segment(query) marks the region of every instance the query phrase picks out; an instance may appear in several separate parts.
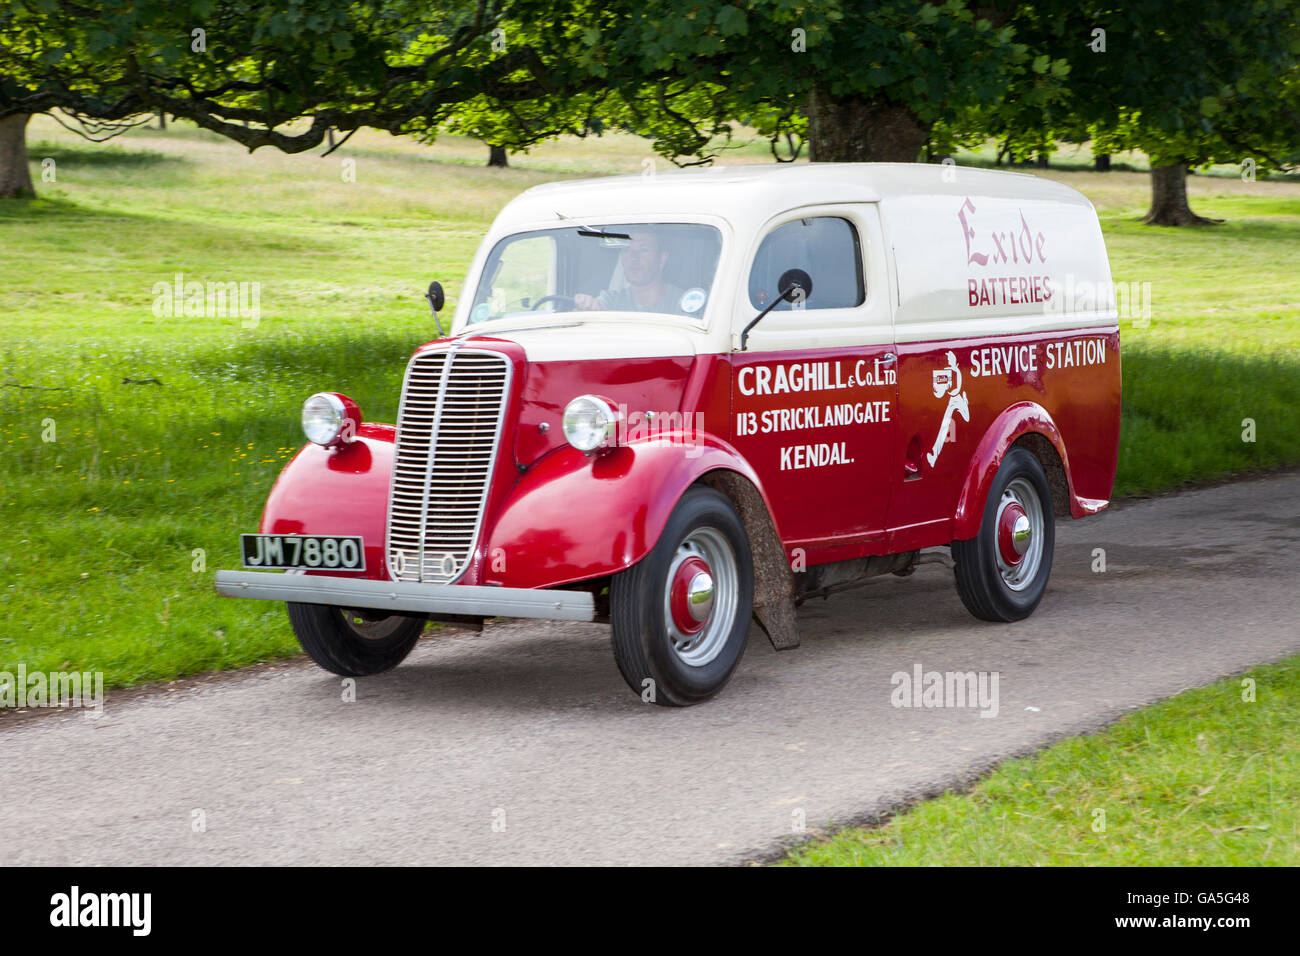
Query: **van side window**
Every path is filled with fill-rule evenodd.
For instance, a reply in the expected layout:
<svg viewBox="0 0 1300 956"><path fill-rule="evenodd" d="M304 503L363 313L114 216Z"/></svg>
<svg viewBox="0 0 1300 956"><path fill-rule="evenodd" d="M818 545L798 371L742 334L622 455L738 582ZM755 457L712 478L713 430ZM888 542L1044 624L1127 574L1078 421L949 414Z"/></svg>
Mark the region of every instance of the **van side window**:
<svg viewBox="0 0 1300 956"><path fill-rule="evenodd" d="M757 251L749 279L750 305L761 310L779 293L778 280L789 269L798 268L808 273L812 283L812 292L802 306L806 309L850 308L861 305L865 299L860 242L856 231L848 220L837 217L816 217L796 220L779 226L767 235ZM794 305L787 301L777 305L773 311L791 310Z"/></svg>

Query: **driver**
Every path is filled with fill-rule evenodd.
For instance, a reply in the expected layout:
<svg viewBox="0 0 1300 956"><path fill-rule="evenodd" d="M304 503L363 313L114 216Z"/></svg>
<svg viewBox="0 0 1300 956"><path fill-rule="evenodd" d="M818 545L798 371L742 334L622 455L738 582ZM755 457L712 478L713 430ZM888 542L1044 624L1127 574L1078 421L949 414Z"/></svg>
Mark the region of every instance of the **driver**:
<svg viewBox="0 0 1300 956"><path fill-rule="evenodd" d="M581 310L679 313L683 290L665 281L664 272L670 252L661 248L658 233L651 231L630 232L631 240L620 253L620 261L627 286L618 290L607 289L595 296L580 293L574 296L575 306Z"/></svg>

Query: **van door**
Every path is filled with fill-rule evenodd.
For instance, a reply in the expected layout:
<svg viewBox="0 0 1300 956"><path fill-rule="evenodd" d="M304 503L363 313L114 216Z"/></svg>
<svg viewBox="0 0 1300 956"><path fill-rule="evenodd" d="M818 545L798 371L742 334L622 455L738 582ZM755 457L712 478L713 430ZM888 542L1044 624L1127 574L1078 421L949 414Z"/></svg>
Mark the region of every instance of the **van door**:
<svg viewBox="0 0 1300 956"><path fill-rule="evenodd" d="M788 548L851 548L883 535L892 477L898 388L889 287L878 212L875 203L806 207L774 217L756 236L732 318L733 339L731 395L733 445L758 471L773 508L777 527ZM747 350L738 350L742 329L779 295L779 278L792 268L804 271L811 280L811 291L800 301L779 303L749 334Z"/></svg>

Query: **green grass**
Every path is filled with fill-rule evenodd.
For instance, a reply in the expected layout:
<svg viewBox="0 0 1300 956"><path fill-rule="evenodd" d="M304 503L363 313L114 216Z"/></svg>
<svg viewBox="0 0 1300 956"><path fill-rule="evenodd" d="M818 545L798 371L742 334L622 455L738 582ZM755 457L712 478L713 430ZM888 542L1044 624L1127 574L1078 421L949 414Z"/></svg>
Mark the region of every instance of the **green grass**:
<svg viewBox="0 0 1300 956"><path fill-rule="evenodd" d="M950 793L917 805L877 827L849 829L794 850L785 862L791 865L956 865L1183 866L1300 865L1300 657L1252 670L1246 675L1255 682L1256 702L1246 702L1242 677L1186 692L1125 717L1101 733L1067 739L1034 756L1005 762L967 793Z"/></svg>
<svg viewBox="0 0 1300 956"><path fill-rule="evenodd" d="M0 387L14 416L0 428L6 458L0 504L6 539L0 562L1 671L23 660L31 670L102 669L113 685L245 664L298 651L279 605L218 599L212 591L212 570L238 566L235 533L255 528L263 501L278 471L301 443L295 416L302 399L328 380L347 390L379 419L393 419L404 361L422 335L339 332L307 344L301 334L162 352L97 340L60 348L56 367L52 348L23 348L0 355L6 382L41 383L32 388ZM361 377L345 372L353 365L371 370ZM123 379L156 380L162 384L123 384ZM51 422L54 441L41 440Z"/></svg>
<svg viewBox="0 0 1300 956"><path fill-rule="evenodd" d="M486 146L451 136L432 147L364 132L333 156L248 153L214 135L182 125L136 129L108 146L86 145L44 117L33 120L31 158L38 179L44 157L55 160L56 182L38 182L38 200L0 203L0 521L0 668L102 670L113 687L296 653L281 607L214 597L212 571L237 565L237 532L253 529L278 468L300 443L299 403L309 393L332 387L355 396L370 420L393 420L405 358L435 331L421 292L435 276L447 286L451 307L478 241L499 207L528 186L569 175L636 173L652 154L642 140L620 135L543 145L503 170L485 169ZM1300 186L1197 177L1190 187L1197 210L1230 220L1217 229L1155 230L1135 224L1148 198L1145 175L1049 172L1085 191L1099 208L1117 280L1153 283L1150 326L1123 328L1125 401L1118 494L1169 489L1185 482L1300 462L1300 418L1291 409L1300 375ZM260 282L261 319L250 329L238 319L154 315L155 286L179 274L201 282ZM729 162L767 162L766 143L749 142L727 156ZM1242 418L1255 418L1257 442L1241 442ZM355 182L343 181L343 160L355 161ZM195 548L204 550L205 571L193 571Z"/></svg>
<svg viewBox="0 0 1300 956"><path fill-rule="evenodd" d="M1300 390L1300 364L1294 355L1245 355L1228 352L1141 348L1123 354L1124 400L1116 494L1122 496L1162 491L1189 482L1226 478L1233 474L1296 464L1300 447L1300 417L1294 405ZM1253 442L1246 438L1253 421Z"/></svg>

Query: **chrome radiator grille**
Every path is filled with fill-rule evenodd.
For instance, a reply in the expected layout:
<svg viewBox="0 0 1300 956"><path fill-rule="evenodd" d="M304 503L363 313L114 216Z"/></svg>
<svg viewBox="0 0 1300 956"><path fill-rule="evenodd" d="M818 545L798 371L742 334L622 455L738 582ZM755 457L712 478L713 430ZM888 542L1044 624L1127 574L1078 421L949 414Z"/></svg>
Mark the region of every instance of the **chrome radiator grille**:
<svg viewBox="0 0 1300 956"><path fill-rule="evenodd" d="M387 561L391 577L401 581L446 584L458 579L473 553L501 433L510 375L510 361L500 353L454 348L417 355L409 366L404 384L396 438L396 457L389 504Z"/></svg>

